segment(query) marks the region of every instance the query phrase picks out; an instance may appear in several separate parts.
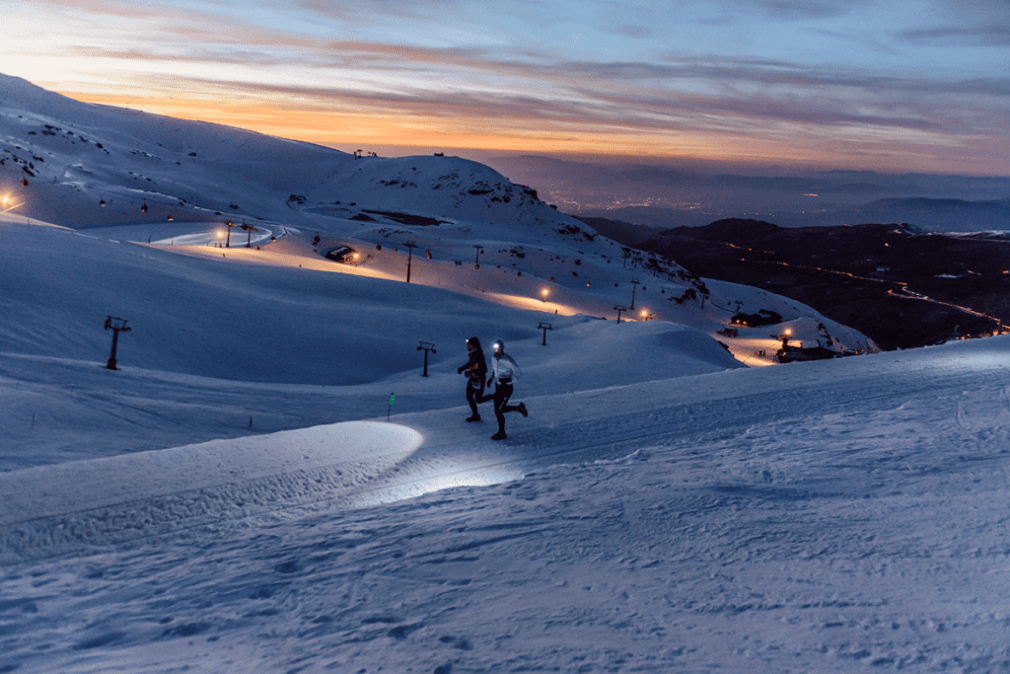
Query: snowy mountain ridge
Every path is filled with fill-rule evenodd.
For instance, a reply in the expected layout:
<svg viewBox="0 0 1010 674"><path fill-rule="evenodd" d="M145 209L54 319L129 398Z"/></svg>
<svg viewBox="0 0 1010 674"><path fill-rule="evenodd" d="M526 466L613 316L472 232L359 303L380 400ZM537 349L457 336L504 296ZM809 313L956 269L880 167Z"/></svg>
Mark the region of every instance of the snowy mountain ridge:
<svg viewBox="0 0 1010 674"><path fill-rule="evenodd" d="M439 156L387 158L361 156L231 128L82 103L43 90L16 78L0 76L0 184L20 205L11 213L119 240L160 244L187 243L176 251L206 256L208 245L252 244L254 230L257 249L299 251L285 263L337 270L319 259L328 249L347 244L363 254L355 269L393 279L405 277L404 245L411 244L412 281L473 295L502 304L556 314L617 318L616 306L628 306L624 319L657 318L693 326L723 341L740 359L753 364L768 362L777 345L767 328L728 342L717 334L734 312L767 309L782 315L796 339L823 343L839 350L875 350L875 345L861 334L824 318L808 307L761 291L702 281L669 259L624 248L538 199L535 189L514 184L485 165L459 158Z"/></svg>
<svg viewBox="0 0 1010 674"><path fill-rule="evenodd" d="M513 184L487 166L454 157L414 157L391 160L364 155L352 155L307 143L276 138L221 125L170 118L136 111L83 103L44 90L18 78L0 75L0 129L5 179L9 183L21 178L31 181L40 198L27 200L21 212L28 216L78 228L106 226L129 213L129 223L164 222L168 214L179 220L211 220L218 216L255 219L283 219L295 225L308 223L297 207L306 196L318 205L361 203L360 208L397 208L430 204L431 214L444 216L461 208L461 215L522 221L537 218L571 222L538 200L535 191ZM53 201L61 198L73 206L57 210ZM419 198L418 189L432 192ZM68 186L77 194L66 195Z"/></svg>

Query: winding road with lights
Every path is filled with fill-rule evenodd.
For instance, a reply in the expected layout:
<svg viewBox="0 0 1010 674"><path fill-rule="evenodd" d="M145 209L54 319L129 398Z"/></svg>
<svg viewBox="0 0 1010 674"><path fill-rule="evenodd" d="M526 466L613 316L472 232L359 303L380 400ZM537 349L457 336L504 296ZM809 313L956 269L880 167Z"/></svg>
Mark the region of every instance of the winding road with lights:
<svg viewBox="0 0 1010 674"><path fill-rule="evenodd" d="M923 301L950 308L974 316L986 319L995 323L998 328L996 334L1003 334L1010 332L1010 328L998 317L964 306L936 299L927 295L911 290L906 282L865 276L845 271L812 265L797 264L779 260L757 259L751 262L755 262L843 276L862 281L897 286L887 291L889 295L905 299ZM727 247L746 252L766 256L775 256L775 251L762 250L731 243L697 239L691 239L699 243L710 244L721 244ZM969 274L979 275L971 270L966 270ZM741 261L747 261L742 256Z"/></svg>

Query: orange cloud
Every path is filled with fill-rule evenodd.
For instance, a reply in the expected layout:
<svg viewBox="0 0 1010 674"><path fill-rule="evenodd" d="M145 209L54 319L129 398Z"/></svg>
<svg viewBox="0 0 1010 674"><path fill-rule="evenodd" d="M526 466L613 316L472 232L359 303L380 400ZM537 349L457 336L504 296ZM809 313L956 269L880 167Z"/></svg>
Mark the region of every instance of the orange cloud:
<svg viewBox="0 0 1010 674"><path fill-rule="evenodd" d="M901 161L905 170L932 170L961 165L973 157L994 173L1010 171L1007 161L985 153L1010 125L1005 94L1010 78L1002 76L939 80L931 74L884 74L863 69L804 64L768 57L695 56L658 50L647 59L638 53L606 59L588 49L582 59L531 40L493 46L466 40L431 39L420 30L369 31L391 19L418 20L434 6L376 3L374 16L358 7L322 0L307 0L290 12L254 2L245 15L226 2L205 4L197 12L161 3L138 13L134 3L111 0L45 0L33 4L16 0L13 5L72 20L80 17L92 30L60 33L47 53L53 80L31 80L81 99L239 126L270 134L340 147L368 144L661 156L696 156L767 161L801 161L853 167L884 168ZM292 20L276 27L254 11L276 12ZM825 3L811 15L820 16L835 6ZM323 23L316 25L300 11L307 9ZM626 25L621 32L649 35Z"/></svg>

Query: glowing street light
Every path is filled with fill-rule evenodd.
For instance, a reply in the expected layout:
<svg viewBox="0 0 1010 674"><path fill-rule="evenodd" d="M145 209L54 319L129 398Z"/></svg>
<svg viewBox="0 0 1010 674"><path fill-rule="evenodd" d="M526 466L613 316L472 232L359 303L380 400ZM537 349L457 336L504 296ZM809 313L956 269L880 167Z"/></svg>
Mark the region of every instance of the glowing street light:
<svg viewBox="0 0 1010 674"><path fill-rule="evenodd" d="M652 320L655 318L655 314L649 314L647 310L643 309L641 312L641 318L643 321L647 321Z"/></svg>
<svg viewBox="0 0 1010 674"><path fill-rule="evenodd" d="M11 199L9 195L4 195L0 200L0 208L2 208L2 212L6 213L24 204L23 202L14 204L11 203Z"/></svg>
<svg viewBox="0 0 1010 674"><path fill-rule="evenodd" d="M545 288L541 291L542 297L543 302L546 303L549 292L549 290Z"/></svg>
<svg viewBox="0 0 1010 674"><path fill-rule="evenodd" d="M228 228L227 233L227 237L225 245L226 248L230 248L230 233L232 228L238 226L234 223L229 221L224 223Z"/></svg>

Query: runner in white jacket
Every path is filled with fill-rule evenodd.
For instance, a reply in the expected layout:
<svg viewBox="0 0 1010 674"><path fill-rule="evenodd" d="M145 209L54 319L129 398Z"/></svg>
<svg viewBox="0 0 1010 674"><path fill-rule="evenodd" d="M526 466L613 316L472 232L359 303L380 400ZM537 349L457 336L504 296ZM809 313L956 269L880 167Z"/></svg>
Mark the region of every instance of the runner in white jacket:
<svg viewBox="0 0 1010 674"><path fill-rule="evenodd" d="M513 358L504 352L504 343L500 340L496 340L493 345L493 359L492 374L487 384L495 383L495 390L493 396L489 395L480 396L479 402L493 398L495 415L498 422L498 432L491 436L491 440L502 440L507 438L505 431L505 413L519 411L525 418L528 414L525 404L521 402L514 406L508 404L514 389L514 383L521 375L521 370Z"/></svg>

